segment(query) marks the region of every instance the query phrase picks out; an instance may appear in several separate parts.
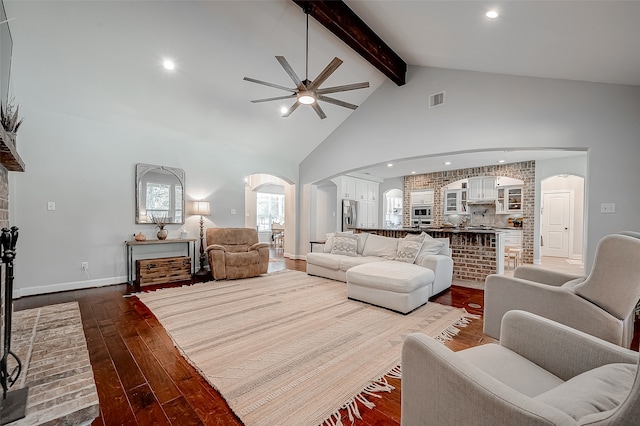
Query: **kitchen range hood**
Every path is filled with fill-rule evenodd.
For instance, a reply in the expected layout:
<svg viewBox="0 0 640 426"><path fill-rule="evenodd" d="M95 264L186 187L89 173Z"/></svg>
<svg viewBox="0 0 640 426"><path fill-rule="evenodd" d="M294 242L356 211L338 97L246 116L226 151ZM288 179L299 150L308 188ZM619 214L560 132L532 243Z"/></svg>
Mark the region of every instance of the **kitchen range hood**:
<svg viewBox="0 0 640 426"><path fill-rule="evenodd" d="M494 205L496 204L496 200L494 199L484 199L480 200L468 200L467 203L469 205Z"/></svg>

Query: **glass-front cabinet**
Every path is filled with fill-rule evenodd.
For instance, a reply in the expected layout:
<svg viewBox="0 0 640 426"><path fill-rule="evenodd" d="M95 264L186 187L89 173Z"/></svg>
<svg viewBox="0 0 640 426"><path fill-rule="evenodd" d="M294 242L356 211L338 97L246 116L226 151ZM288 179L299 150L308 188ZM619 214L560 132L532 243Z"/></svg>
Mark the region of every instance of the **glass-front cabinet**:
<svg viewBox="0 0 640 426"><path fill-rule="evenodd" d="M506 186L504 187L499 187L497 192L496 209L496 213L507 213L522 212L522 186Z"/></svg>
<svg viewBox="0 0 640 426"><path fill-rule="evenodd" d="M450 189L445 191L444 214L467 214L467 189Z"/></svg>

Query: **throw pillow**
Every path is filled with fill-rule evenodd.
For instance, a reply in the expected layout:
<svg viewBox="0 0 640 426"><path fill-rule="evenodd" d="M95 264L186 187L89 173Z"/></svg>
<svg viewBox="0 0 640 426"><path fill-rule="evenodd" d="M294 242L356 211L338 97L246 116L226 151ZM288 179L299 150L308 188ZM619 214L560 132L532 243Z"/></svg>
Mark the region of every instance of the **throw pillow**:
<svg viewBox="0 0 640 426"><path fill-rule="evenodd" d="M397 261L409 263L414 263L420 251L425 240L426 234L422 233L423 234L417 235L409 234L399 240L397 252L395 260Z"/></svg>
<svg viewBox="0 0 640 426"><path fill-rule="evenodd" d="M354 257L357 256L357 249L358 237L353 234L336 234L331 251L331 254L345 255Z"/></svg>
<svg viewBox="0 0 640 426"><path fill-rule="evenodd" d="M367 238L362 254L364 256L371 256L382 257L389 260L395 259L397 252L398 242L398 238L385 237L374 234L370 234Z"/></svg>
<svg viewBox="0 0 640 426"><path fill-rule="evenodd" d="M429 255L440 254L440 250L445 246L444 242L436 240L429 235L425 233L423 233L425 236L423 244L414 262L416 264L421 265L425 258L425 257Z"/></svg>
<svg viewBox="0 0 640 426"><path fill-rule="evenodd" d="M326 236L326 241L324 247L324 253L330 253L332 249L334 241L335 235L335 233L327 233Z"/></svg>

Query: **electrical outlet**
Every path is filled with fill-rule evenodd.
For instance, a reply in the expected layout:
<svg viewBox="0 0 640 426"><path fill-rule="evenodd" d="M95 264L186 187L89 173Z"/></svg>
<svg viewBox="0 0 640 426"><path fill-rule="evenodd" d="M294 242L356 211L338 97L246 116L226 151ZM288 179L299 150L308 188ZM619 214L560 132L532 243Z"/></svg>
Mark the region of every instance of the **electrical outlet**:
<svg viewBox="0 0 640 426"><path fill-rule="evenodd" d="M50 211L55 211L56 209L56 207L55 202L50 201L48 202L47 203L47 210Z"/></svg>
<svg viewBox="0 0 640 426"><path fill-rule="evenodd" d="M615 213L615 203L601 203L601 213Z"/></svg>
<svg viewBox="0 0 640 426"><path fill-rule="evenodd" d="M89 267L89 263L87 262L82 262L81 265L81 270L84 271L88 271Z"/></svg>

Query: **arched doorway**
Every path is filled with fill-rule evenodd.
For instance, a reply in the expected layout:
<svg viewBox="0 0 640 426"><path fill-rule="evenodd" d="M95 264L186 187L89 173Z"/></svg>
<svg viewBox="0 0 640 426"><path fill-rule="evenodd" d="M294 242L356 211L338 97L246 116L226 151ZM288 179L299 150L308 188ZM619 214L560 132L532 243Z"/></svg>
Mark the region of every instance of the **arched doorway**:
<svg viewBox="0 0 640 426"><path fill-rule="evenodd" d="M403 205L403 193L401 189L394 188L388 190L383 193L383 225L386 227L391 227L395 226L399 227L402 225Z"/></svg>
<svg viewBox="0 0 640 426"><path fill-rule="evenodd" d="M272 225L275 222L283 225L283 237L279 246L285 251L285 257L287 252L295 252L295 198L295 186L289 181L274 175L264 174L252 174L245 179L245 227L252 227L258 230L260 241L274 244Z"/></svg>

